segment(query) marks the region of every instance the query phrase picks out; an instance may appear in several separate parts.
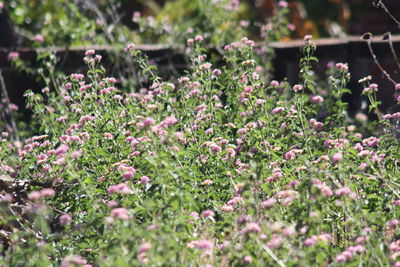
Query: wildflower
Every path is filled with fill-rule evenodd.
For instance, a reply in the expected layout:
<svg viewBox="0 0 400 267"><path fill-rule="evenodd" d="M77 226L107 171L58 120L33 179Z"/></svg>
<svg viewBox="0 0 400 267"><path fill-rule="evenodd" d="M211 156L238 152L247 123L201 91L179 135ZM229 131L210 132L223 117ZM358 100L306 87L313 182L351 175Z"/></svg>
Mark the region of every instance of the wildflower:
<svg viewBox="0 0 400 267"><path fill-rule="evenodd" d="M135 173L136 172L126 171L127 172L123 173L122 178L126 180L134 177Z"/></svg>
<svg viewBox="0 0 400 267"><path fill-rule="evenodd" d="M70 256L66 256L62 261L60 267L65 267L78 266L82 266L87 267L92 266L87 264L87 260L81 257L82 256L72 255L68 255Z"/></svg>
<svg viewBox="0 0 400 267"><path fill-rule="evenodd" d="M111 216L112 218L116 218L122 220L127 220L129 219L128 210L126 208L120 207L122 208L116 208L111 211Z"/></svg>
<svg viewBox="0 0 400 267"><path fill-rule="evenodd" d="M202 214L203 217L206 218L213 217L215 213L211 210L205 210Z"/></svg>
<svg viewBox="0 0 400 267"><path fill-rule="evenodd" d="M361 245L357 245L355 246L351 246L344 251L335 258L335 261L338 262L347 262L357 253L362 253L365 251L365 247Z"/></svg>
<svg viewBox="0 0 400 267"><path fill-rule="evenodd" d="M372 84L368 87L364 88L362 92L365 93L369 93L378 91L378 88L376 84Z"/></svg>
<svg viewBox="0 0 400 267"><path fill-rule="evenodd" d="M362 140L362 144L369 147L373 147L377 146L380 140L378 138L374 137L369 137L369 138Z"/></svg>
<svg viewBox="0 0 400 267"><path fill-rule="evenodd" d="M303 245L306 246L313 246L318 242L320 241L325 243L329 241L331 238L332 237L328 234L322 234L320 235L314 235L309 238L308 238L303 241Z"/></svg>
<svg viewBox="0 0 400 267"><path fill-rule="evenodd" d="M202 250L206 253L208 254L211 253L212 250L214 246L212 242L208 240L196 240L188 243L187 246L190 248L196 248Z"/></svg>
<svg viewBox="0 0 400 267"><path fill-rule="evenodd" d="M278 201L274 198L270 198L266 200L261 203L261 207L264 209L268 209L275 205L277 202Z"/></svg>
<svg viewBox="0 0 400 267"><path fill-rule="evenodd" d="M346 72L348 71L348 67L347 64L339 63L336 64L336 69L340 72Z"/></svg>
<svg viewBox="0 0 400 267"><path fill-rule="evenodd" d="M173 114L172 116L166 117L160 124L161 127L164 127L173 125L177 123L178 121L178 120Z"/></svg>
<svg viewBox="0 0 400 267"><path fill-rule="evenodd" d="M85 56L90 56L95 54L95 50L91 49L89 51L88 49L85 53Z"/></svg>
<svg viewBox="0 0 400 267"><path fill-rule="evenodd" d="M196 212L192 212L188 215L193 218L194 222L195 221L199 219L199 214Z"/></svg>
<svg viewBox="0 0 400 267"><path fill-rule="evenodd" d="M339 188L338 190L336 190L335 194L338 196L348 195L353 192L351 190L351 189L347 187L343 187Z"/></svg>
<svg viewBox="0 0 400 267"><path fill-rule="evenodd" d="M72 216L69 214L64 214L60 216L59 221L61 226L64 226L70 224L72 220Z"/></svg>
<svg viewBox="0 0 400 267"><path fill-rule="evenodd" d="M125 51L127 51L127 52L135 50L135 46L136 48L135 44L131 43L129 44L125 47Z"/></svg>
<svg viewBox="0 0 400 267"><path fill-rule="evenodd" d="M206 109L206 105L202 104L200 105L197 107L196 106L195 112L198 113Z"/></svg>
<svg viewBox="0 0 400 267"><path fill-rule="evenodd" d="M333 195L333 193L331 189L326 185L321 183L322 184L317 184L316 187L320 190L321 194L325 197L329 197Z"/></svg>
<svg viewBox="0 0 400 267"><path fill-rule="evenodd" d="M209 70L212 66L212 64L210 63L205 63L203 64L198 67L202 70Z"/></svg>
<svg viewBox="0 0 400 267"><path fill-rule="evenodd" d="M388 222L388 227L391 229L395 229L400 222L398 219L393 219Z"/></svg>
<svg viewBox="0 0 400 267"><path fill-rule="evenodd" d="M199 35L197 35L196 37L195 35L194 41L198 42L202 42L204 40L203 36Z"/></svg>
<svg viewBox="0 0 400 267"><path fill-rule="evenodd" d="M293 91L296 92L303 90L303 86L299 84L297 84L293 86Z"/></svg>
<svg viewBox="0 0 400 267"><path fill-rule="evenodd" d="M146 242L148 243L143 243L139 248L138 252L139 254L147 252L150 248L151 249L152 246L151 243Z"/></svg>
<svg viewBox="0 0 400 267"><path fill-rule="evenodd" d="M83 79L85 77L83 76L85 75L81 74L74 73L70 75L71 79L74 80L79 81Z"/></svg>
<svg viewBox="0 0 400 267"><path fill-rule="evenodd" d="M324 101L323 97L319 96L311 96L311 98L310 98L312 103L316 104L317 103L322 103Z"/></svg>
<svg viewBox="0 0 400 267"><path fill-rule="evenodd" d="M108 194L118 193L125 194L130 194L131 192L131 191L127 184L123 183L119 183L121 184L114 185L108 188L107 191Z"/></svg>
<svg viewBox="0 0 400 267"><path fill-rule="evenodd" d="M189 38L187 41L187 45L190 46L192 46L194 43L194 39L193 38Z"/></svg>
<svg viewBox="0 0 400 267"><path fill-rule="evenodd" d="M250 234L251 233L261 233L261 229L259 225L260 224L254 223L249 223L241 230L241 234L244 236L246 236Z"/></svg>
<svg viewBox="0 0 400 267"><path fill-rule="evenodd" d="M107 132L103 134L104 137L108 139L112 139L113 137L114 136L110 133Z"/></svg>
<svg viewBox="0 0 400 267"><path fill-rule="evenodd" d="M203 185L210 185L214 183L212 180L208 179L207 179L203 181L202 184Z"/></svg>
<svg viewBox="0 0 400 267"><path fill-rule="evenodd" d="M149 183L150 182L150 178L147 176L142 176L139 181L139 185L140 184L144 185Z"/></svg>
<svg viewBox="0 0 400 267"><path fill-rule="evenodd" d="M18 52L10 52L7 57L8 61L13 61L19 58L19 56L20 56Z"/></svg>
<svg viewBox="0 0 400 267"><path fill-rule="evenodd" d="M118 204L119 203L114 200L110 200L107 204L107 207L110 208L116 207Z"/></svg>
<svg viewBox="0 0 400 267"><path fill-rule="evenodd" d="M335 153L332 157L332 161L336 163L337 163L343 160L343 154L339 152L337 153Z"/></svg>
<svg viewBox="0 0 400 267"><path fill-rule="evenodd" d="M270 82L270 86L274 87L278 87L279 86L279 82L275 80L274 80Z"/></svg>
<svg viewBox="0 0 400 267"><path fill-rule="evenodd" d="M28 194L28 199L32 201L33 201L37 200L41 198L41 195L39 191L33 191L35 192L30 192L32 193Z"/></svg>
<svg viewBox="0 0 400 267"><path fill-rule="evenodd" d="M278 107L274 108L271 112L273 115L277 115L283 112L284 110L284 108L282 107Z"/></svg>
<svg viewBox="0 0 400 267"><path fill-rule="evenodd" d="M214 154L219 153L221 151L221 147L217 145L215 145L211 147L211 152Z"/></svg>
<svg viewBox="0 0 400 267"><path fill-rule="evenodd" d="M285 1L279 1L278 5L280 6L278 7L284 8L288 7L288 3Z"/></svg>
<svg viewBox="0 0 400 267"><path fill-rule="evenodd" d="M310 42L313 37L311 36L313 35L305 35L303 39L304 43L307 44Z"/></svg>
<svg viewBox="0 0 400 267"><path fill-rule="evenodd" d="M255 103L255 104L259 106L263 105L266 101L263 99L257 99Z"/></svg>
<svg viewBox="0 0 400 267"><path fill-rule="evenodd" d="M281 236L277 235L273 235L271 239L267 244L267 247L271 249L276 249L280 247L283 241Z"/></svg>
<svg viewBox="0 0 400 267"><path fill-rule="evenodd" d="M253 259L251 256L248 255L243 258L244 262L248 263L248 264L252 263Z"/></svg>

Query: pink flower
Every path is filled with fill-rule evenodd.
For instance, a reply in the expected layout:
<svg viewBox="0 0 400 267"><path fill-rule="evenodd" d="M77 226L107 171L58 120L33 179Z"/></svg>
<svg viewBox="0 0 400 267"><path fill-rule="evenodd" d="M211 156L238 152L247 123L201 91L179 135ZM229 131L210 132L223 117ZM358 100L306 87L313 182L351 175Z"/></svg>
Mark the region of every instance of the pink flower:
<svg viewBox="0 0 400 267"><path fill-rule="evenodd" d="M41 190L40 189L40 193L42 197L51 197L55 195L55 191L53 189L49 188L45 188Z"/></svg>
<svg viewBox="0 0 400 267"><path fill-rule="evenodd" d="M204 39L201 35L197 35L196 37L195 35L194 41L198 42L202 42Z"/></svg>
<svg viewBox="0 0 400 267"><path fill-rule="evenodd" d="M150 182L150 178L147 176L142 176L139 181L139 184L144 184L142 185L147 184Z"/></svg>
<svg viewBox="0 0 400 267"><path fill-rule="evenodd" d="M110 133L107 132L103 134L104 137L108 139L112 139L113 137L114 136Z"/></svg>
<svg viewBox="0 0 400 267"><path fill-rule="evenodd" d="M278 5L280 6L278 7L284 8L288 7L288 3L285 1L279 1Z"/></svg>
<svg viewBox="0 0 400 267"><path fill-rule="evenodd" d="M312 103L316 104L317 103L322 103L324 101L323 97L319 96L311 96L311 98L310 98Z"/></svg>
<svg viewBox="0 0 400 267"><path fill-rule="evenodd" d="M107 191L108 194L118 193L125 194L130 194L131 192L131 191L127 184L123 183L119 183L121 184L114 185L108 188Z"/></svg>
<svg viewBox="0 0 400 267"><path fill-rule="evenodd" d="M69 147L67 145L63 144L62 144L55 150L55 154L60 155L60 154L64 154L68 151Z"/></svg>
<svg viewBox="0 0 400 267"><path fill-rule="evenodd" d="M310 42L313 37L311 36L313 35L305 35L303 38L304 43L306 44Z"/></svg>
<svg viewBox="0 0 400 267"><path fill-rule="evenodd" d="M347 187L341 187L343 188L338 188L340 189L336 190L335 194L338 196L348 195L353 192L351 190L351 189Z"/></svg>
<svg viewBox="0 0 400 267"><path fill-rule="evenodd" d="M187 246L190 248L196 248L202 250L207 253L211 253L212 250L214 246L212 242L208 240L197 240L189 242Z"/></svg>
<svg viewBox="0 0 400 267"><path fill-rule="evenodd" d="M135 50L135 46L136 48L135 44L131 43L129 44L125 47L125 51L127 51L127 52Z"/></svg>
<svg viewBox="0 0 400 267"><path fill-rule="evenodd" d="M154 120L153 118L147 118L142 121L144 122L142 122L144 127L147 127L153 125L155 121Z"/></svg>
<svg viewBox="0 0 400 267"><path fill-rule="evenodd" d="M348 71L348 67L347 64L339 63L336 64L336 69L340 72L346 72Z"/></svg>
<svg viewBox="0 0 400 267"><path fill-rule="evenodd" d="M280 247L282 243L282 237L277 235L273 235L271 240L267 243L267 247L271 249L276 249Z"/></svg>
<svg viewBox="0 0 400 267"><path fill-rule="evenodd" d="M128 210L126 208L120 207L121 208L116 208L111 211L111 216L112 218L116 218L122 220L127 220L129 219Z"/></svg>
<svg viewBox="0 0 400 267"><path fill-rule="evenodd" d="M44 41L44 36L40 34L36 34L33 39L35 41L39 43L43 43Z"/></svg>
<svg viewBox="0 0 400 267"><path fill-rule="evenodd" d="M32 201L35 201L41 198L41 195L39 191L33 191L35 192L30 192L32 193L28 194L28 199Z"/></svg>
<svg viewBox="0 0 400 267"><path fill-rule="evenodd" d="M202 214L202 215L204 218L213 217L214 216L214 212L211 210L205 210Z"/></svg>
<svg viewBox="0 0 400 267"><path fill-rule="evenodd" d="M86 260L80 256L74 255L68 255L70 256L66 256L62 261L60 267L65 267L78 266L89 267L92 265L88 265Z"/></svg>
<svg viewBox="0 0 400 267"><path fill-rule="evenodd" d="M196 212L192 212L188 215L191 217L195 220L195 221L199 219L199 214Z"/></svg>
<svg viewBox="0 0 400 267"><path fill-rule="evenodd" d="M123 173L122 178L126 180L134 177L135 173L130 171L126 171L128 172Z"/></svg>
<svg viewBox="0 0 400 267"><path fill-rule="evenodd" d="M264 209L268 209L275 205L277 202L278 201L274 198L270 198L261 203L261 207Z"/></svg>
<svg viewBox="0 0 400 267"><path fill-rule="evenodd" d="M72 220L72 216L69 214L64 214L60 216L59 221L61 226L64 226L70 224Z"/></svg>
<svg viewBox="0 0 400 267"><path fill-rule="evenodd" d="M271 112L273 115L277 115L281 113L283 110L284 112L284 108L282 107L276 107L278 108L274 108Z"/></svg>
<svg viewBox="0 0 400 267"><path fill-rule="evenodd" d="M89 51L88 49L85 53L85 56L90 56L95 54L95 50L91 49Z"/></svg>
<svg viewBox="0 0 400 267"><path fill-rule="evenodd" d="M219 153L221 151L221 147L217 145L215 145L211 147L211 152L214 154Z"/></svg>
<svg viewBox="0 0 400 267"><path fill-rule="evenodd" d="M274 87L278 87L279 86L279 82L275 80L274 80L270 82L270 86Z"/></svg>
<svg viewBox="0 0 400 267"><path fill-rule="evenodd" d="M299 84L297 84L293 86L293 91L296 92L303 90L303 86Z"/></svg>
<svg viewBox="0 0 400 267"><path fill-rule="evenodd" d="M18 58L19 58L19 53L17 52L10 52L8 55L7 59L9 60L7 61L13 61Z"/></svg>
<svg viewBox="0 0 400 267"><path fill-rule="evenodd" d="M202 184L203 185L210 185L214 183L212 180L208 179L207 179L203 181Z"/></svg>
<svg viewBox="0 0 400 267"><path fill-rule="evenodd" d="M343 160L343 154L339 152L337 153L335 153L332 157L332 161L336 163L337 163Z"/></svg>
<svg viewBox="0 0 400 267"><path fill-rule="evenodd" d="M119 203L114 200L110 200L107 204L107 207L110 208L116 207L118 204Z"/></svg>
<svg viewBox="0 0 400 267"><path fill-rule="evenodd" d="M147 252L150 248L151 249L152 246L151 243L146 242L148 243L143 243L139 248L138 252L139 254Z"/></svg>
<svg viewBox="0 0 400 267"><path fill-rule="evenodd" d="M203 105L198 105L200 106L196 107L195 112L198 113L206 109L206 105L202 104Z"/></svg>
<svg viewBox="0 0 400 267"><path fill-rule="evenodd" d="M260 224L254 223L249 223L241 230L241 234L245 236L249 235L251 233L261 233L261 229L259 225Z"/></svg>
<svg viewBox="0 0 400 267"><path fill-rule="evenodd" d="M170 116L166 118L162 121L160 125L161 127L170 126L176 124L178 121L176 117L172 115L173 116Z"/></svg>
<svg viewBox="0 0 400 267"><path fill-rule="evenodd" d="M333 195L333 192L332 191L327 185L323 184L319 184L315 186L320 190L321 194L325 197L329 197Z"/></svg>
<svg viewBox="0 0 400 267"><path fill-rule="evenodd" d="M251 256L248 255L243 258L244 262L248 263L248 264L252 263L253 259Z"/></svg>

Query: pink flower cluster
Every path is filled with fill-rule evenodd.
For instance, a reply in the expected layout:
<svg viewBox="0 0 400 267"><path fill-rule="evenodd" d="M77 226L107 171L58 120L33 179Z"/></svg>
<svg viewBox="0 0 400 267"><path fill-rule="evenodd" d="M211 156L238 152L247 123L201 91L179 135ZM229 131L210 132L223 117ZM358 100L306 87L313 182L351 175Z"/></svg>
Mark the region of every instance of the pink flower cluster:
<svg viewBox="0 0 400 267"><path fill-rule="evenodd" d="M338 262L349 262L356 254L360 254L364 252L365 252L365 247L361 245L357 245L355 246L351 246L344 251L340 254L335 257L335 261Z"/></svg>
<svg viewBox="0 0 400 267"><path fill-rule="evenodd" d="M45 188L38 191L31 192L28 196L28 199L34 201L35 201L41 198L46 197L53 197L55 195L55 191L53 189L49 188Z"/></svg>

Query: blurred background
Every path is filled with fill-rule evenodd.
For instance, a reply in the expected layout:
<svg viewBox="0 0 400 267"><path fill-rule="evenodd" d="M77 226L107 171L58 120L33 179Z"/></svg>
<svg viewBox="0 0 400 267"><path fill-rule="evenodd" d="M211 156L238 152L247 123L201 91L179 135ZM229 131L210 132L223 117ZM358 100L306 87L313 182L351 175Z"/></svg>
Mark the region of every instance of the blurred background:
<svg viewBox="0 0 400 267"><path fill-rule="evenodd" d="M50 45L60 45L64 46L88 44L107 44L132 40L138 43L179 43L192 34L194 30L201 31L210 35L210 39L214 44L220 41L230 41L233 39L223 35L221 40L212 35L221 36L219 31L226 32L234 27L237 31L256 40L261 40L260 29L265 29L265 23L277 13L283 1L273 0L203 0L199 1L185 0L27 0L2 0L0 4L0 31L1 37L0 46L12 45L27 46L39 43L43 46ZM315 37L342 37L346 35L360 35L368 31L376 34L388 31L399 34L399 29L382 10L374 7L371 0L288 0L288 14L284 14L291 32L274 37L274 39L285 40L301 38L306 34L311 34ZM386 0L385 4L395 16L400 15L400 0ZM236 33L227 33L231 35L236 38ZM229 20L218 18L228 16ZM230 12L221 13L219 9ZM217 31L210 29L211 24Z"/></svg>

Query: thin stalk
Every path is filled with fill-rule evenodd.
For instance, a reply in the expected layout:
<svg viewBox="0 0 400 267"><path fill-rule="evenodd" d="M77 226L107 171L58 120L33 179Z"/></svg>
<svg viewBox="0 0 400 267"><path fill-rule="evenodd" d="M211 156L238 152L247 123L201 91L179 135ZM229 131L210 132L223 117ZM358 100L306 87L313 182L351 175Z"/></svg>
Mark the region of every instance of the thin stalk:
<svg viewBox="0 0 400 267"><path fill-rule="evenodd" d="M388 41L389 46L394 59L395 59L397 66L399 69L400 71L400 63L396 53L394 49L393 42L392 43L391 33L389 32L384 35L383 39Z"/></svg>
<svg viewBox="0 0 400 267"><path fill-rule="evenodd" d="M18 128L17 130L16 124L9 105L6 105L6 112L8 113L11 125L12 129L13 127L14 140L15 140L19 142ZM0 71L0 85L2 93L5 99L9 102L9 98L8 94L3 77L1 70Z"/></svg>
<svg viewBox="0 0 400 267"><path fill-rule="evenodd" d="M373 58L374 62L389 81L395 85L397 84L391 77L389 73L385 70L379 62L376 55L373 50L371 42L371 38L367 38L369 39L365 39L367 43L370 53Z"/></svg>
<svg viewBox="0 0 400 267"><path fill-rule="evenodd" d="M389 17L397 24L398 28L400 28L400 21L395 18L394 15L393 15L382 1L383 0L380 0L376 3L373 4L377 7L378 7L382 8Z"/></svg>

